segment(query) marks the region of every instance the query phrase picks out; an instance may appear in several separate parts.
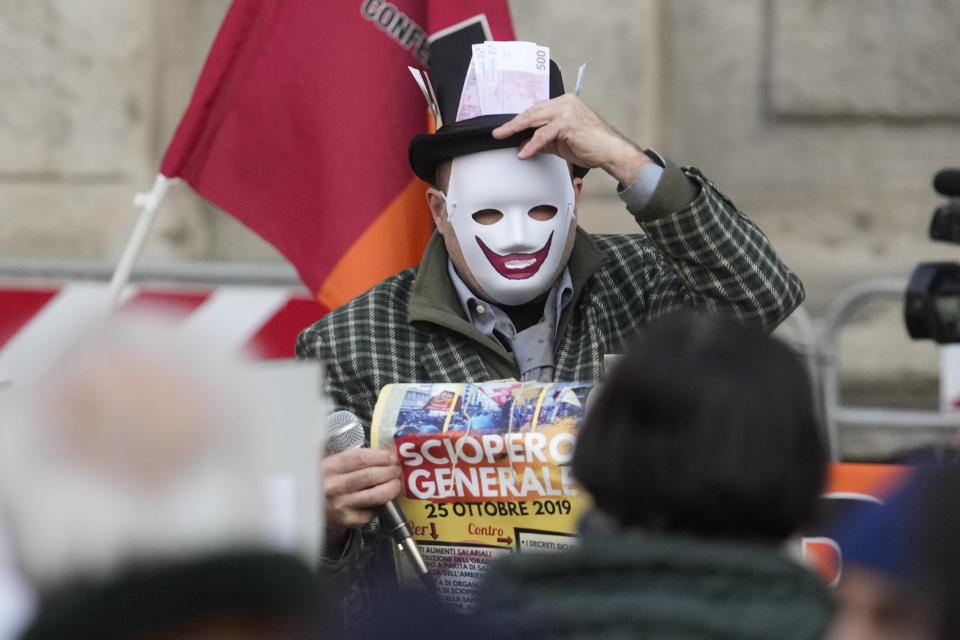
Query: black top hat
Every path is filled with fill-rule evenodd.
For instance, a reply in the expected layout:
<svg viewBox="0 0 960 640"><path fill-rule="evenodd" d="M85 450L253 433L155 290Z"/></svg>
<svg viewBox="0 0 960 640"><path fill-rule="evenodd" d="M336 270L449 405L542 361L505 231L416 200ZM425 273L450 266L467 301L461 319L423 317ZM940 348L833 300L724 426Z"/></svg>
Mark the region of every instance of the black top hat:
<svg viewBox="0 0 960 640"><path fill-rule="evenodd" d="M447 36L431 43L429 68L431 79L444 124L435 133L414 135L409 146L409 159L411 167L417 176L428 183L434 183L437 166L444 161L463 155L484 151L518 146L533 135L535 129L531 128L504 139L499 140L492 137L491 131L512 119L516 114L485 115L456 122L455 118L472 53L471 45L481 41ZM550 65L550 99L564 94L561 71L552 59ZM583 177L589 170L575 165L573 172L576 177Z"/></svg>

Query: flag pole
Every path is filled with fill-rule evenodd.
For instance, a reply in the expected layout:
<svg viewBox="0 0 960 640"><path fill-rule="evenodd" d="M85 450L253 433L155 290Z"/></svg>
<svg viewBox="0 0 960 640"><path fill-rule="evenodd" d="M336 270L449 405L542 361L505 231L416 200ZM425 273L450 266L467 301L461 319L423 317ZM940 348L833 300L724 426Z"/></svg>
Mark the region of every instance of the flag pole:
<svg viewBox="0 0 960 640"><path fill-rule="evenodd" d="M162 174L158 173L150 191L137 193L134 198L134 206L140 210L138 218L130 237L125 246L110 282L108 293L108 297L110 309L115 309L119 303L121 295L129 280L132 269L144 245L168 186L173 181Z"/></svg>

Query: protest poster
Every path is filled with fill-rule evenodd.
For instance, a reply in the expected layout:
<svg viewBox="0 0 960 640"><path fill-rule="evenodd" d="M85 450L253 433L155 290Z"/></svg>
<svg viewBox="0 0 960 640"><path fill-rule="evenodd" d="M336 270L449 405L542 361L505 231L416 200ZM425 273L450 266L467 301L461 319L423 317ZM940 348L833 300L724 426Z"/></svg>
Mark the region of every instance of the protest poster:
<svg viewBox="0 0 960 640"><path fill-rule="evenodd" d="M395 384L383 388L374 412L371 430L371 447L396 449L403 471L403 488L397 502L410 522L418 547L435 581L440 599L457 610L468 611L474 607L474 593L489 562L504 554L558 551L575 544L576 519L589 507L589 498L572 477L570 465L577 433L593 385L583 383L501 382L471 383ZM397 562L403 579L403 560Z"/></svg>

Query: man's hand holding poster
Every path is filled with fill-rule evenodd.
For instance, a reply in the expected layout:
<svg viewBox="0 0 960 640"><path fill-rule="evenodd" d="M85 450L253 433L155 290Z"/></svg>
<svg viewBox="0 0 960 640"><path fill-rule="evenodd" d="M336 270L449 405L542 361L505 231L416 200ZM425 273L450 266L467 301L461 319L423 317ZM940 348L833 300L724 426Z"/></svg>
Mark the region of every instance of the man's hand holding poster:
<svg viewBox="0 0 960 640"><path fill-rule="evenodd" d="M525 383L513 382L413 384L389 385L382 390L372 419L371 446L396 449L403 471L404 488L398 500L414 531L414 537L436 583L440 598L457 609L468 610L473 606L475 590L489 560L506 553L554 551L573 545L577 519L589 505L589 497L571 478L570 467L577 432L592 385L580 383Z"/></svg>

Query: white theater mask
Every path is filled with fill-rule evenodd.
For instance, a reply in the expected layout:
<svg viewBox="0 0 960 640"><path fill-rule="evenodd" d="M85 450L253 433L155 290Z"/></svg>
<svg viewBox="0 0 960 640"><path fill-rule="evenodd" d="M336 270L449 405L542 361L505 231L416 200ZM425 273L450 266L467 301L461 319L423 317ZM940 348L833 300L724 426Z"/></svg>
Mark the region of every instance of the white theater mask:
<svg viewBox="0 0 960 640"><path fill-rule="evenodd" d="M529 159L518 160L515 147L468 154L453 159L446 202L448 220L461 250L464 264L459 264L455 250L450 252L461 275L473 286L481 288L476 293L492 301L506 305L524 304L549 290L564 266L569 255L568 244L572 244L576 201L568 164L561 158L552 154L539 154Z"/></svg>

